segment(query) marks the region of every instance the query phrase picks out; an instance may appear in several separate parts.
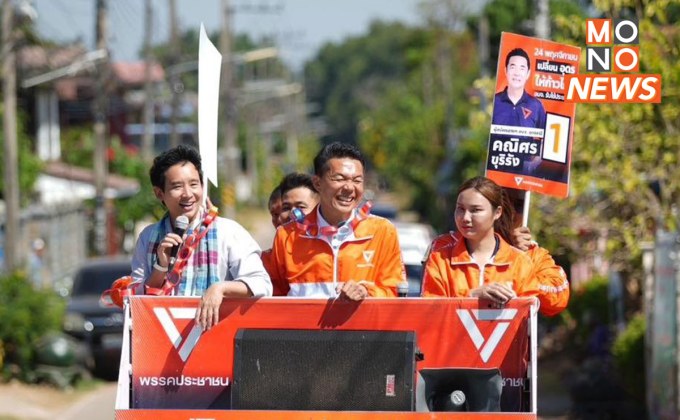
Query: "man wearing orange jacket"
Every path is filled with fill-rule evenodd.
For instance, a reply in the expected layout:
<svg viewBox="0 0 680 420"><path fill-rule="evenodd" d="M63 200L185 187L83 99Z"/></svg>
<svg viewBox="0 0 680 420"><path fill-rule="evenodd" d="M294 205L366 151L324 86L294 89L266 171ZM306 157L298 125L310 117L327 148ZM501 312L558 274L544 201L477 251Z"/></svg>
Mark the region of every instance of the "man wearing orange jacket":
<svg viewBox="0 0 680 420"><path fill-rule="evenodd" d="M381 297L392 297L397 295L397 285L405 279L405 275L396 228L386 219L368 214L367 208L359 208L364 192L364 159L360 151L354 146L341 143L333 143L324 147L314 159L314 185L320 196L319 205L301 221L292 221L282 226L277 230L272 250L272 269L270 273L276 291L289 296L326 298L337 297L358 301L370 296Z"/></svg>
<svg viewBox="0 0 680 420"><path fill-rule="evenodd" d="M540 312L547 316L553 316L558 314L564 310L568 303L570 295L570 288L566 274L562 268L556 264L549 251L539 246L536 242L531 239L531 234L528 227L517 227L512 233L514 246L523 251L531 261L533 268L532 276L535 281L536 296L538 297L540 304Z"/></svg>

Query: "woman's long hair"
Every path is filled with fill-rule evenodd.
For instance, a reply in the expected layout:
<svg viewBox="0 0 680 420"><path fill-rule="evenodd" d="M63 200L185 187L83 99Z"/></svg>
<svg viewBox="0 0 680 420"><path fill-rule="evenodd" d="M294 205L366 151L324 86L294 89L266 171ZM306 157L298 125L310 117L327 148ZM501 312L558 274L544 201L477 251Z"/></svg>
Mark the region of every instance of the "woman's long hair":
<svg viewBox="0 0 680 420"><path fill-rule="evenodd" d="M505 241L511 244L513 243L511 233L514 226L514 209L509 196L504 189L488 178L479 176L468 180L463 183L458 190L458 194L468 189L474 189L487 199L491 205L493 210L501 206L501 215L494 223L494 232L499 234Z"/></svg>

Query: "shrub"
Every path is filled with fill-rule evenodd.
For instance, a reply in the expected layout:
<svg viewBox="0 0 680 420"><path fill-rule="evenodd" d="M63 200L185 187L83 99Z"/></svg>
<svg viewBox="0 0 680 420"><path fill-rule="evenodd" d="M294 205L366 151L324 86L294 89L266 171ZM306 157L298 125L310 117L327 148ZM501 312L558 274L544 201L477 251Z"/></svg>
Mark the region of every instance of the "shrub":
<svg viewBox="0 0 680 420"><path fill-rule="evenodd" d="M612 349L615 364L630 395L635 396L639 399L644 399L645 393L644 345L645 332L646 326L644 313L639 313L631 319L624 331L618 335L613 344Z"/></svg>
<svg viewBox="0 0 680 420"><path fill-rule="evenodd" d="M589 340L598 328L606 328L609 321L608 280L606 277L596 276L586 283L580 288L572 292L569 304L566 311L563 312L562 318L566 320L571 319L575 323L574 338L575 340L574 345L585 351Z"/></svg>
<svg viewBox="0 0 680 420"><path fill-rule="evenodd" d="M60 330L64 312L64 301L51 290L35 290L22 272L4 276L0 278L0 343L4 351L4 364L0 366L5 377L15 375L24 380L30 377L35 365L35 352L34 343L47 332Z"/></svg>

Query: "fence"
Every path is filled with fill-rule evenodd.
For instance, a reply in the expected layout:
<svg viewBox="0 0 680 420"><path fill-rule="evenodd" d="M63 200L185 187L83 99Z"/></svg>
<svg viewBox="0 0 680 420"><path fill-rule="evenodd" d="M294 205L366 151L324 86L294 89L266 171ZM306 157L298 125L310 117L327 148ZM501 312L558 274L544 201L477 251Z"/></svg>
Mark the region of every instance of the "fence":
<svg viewBox="0 0 680 420"><path fill-rule="evenodd" d="M2 227L0 234L0 272L4 272L4 250L6 246L18 246L18 253L30 275L35 274L29 270L39 270L37 277L42 287L60 287L67 274L87 258L87 240L88 220L85 209L81 203L69 203L55 206L41 206L35 205L22 210L20 217L20 232L18 244L5 244L4 231L4 214L0 213L0 223ZM34 251L33 244L37 239L41 239L45 245L43 250Z"/></svg>

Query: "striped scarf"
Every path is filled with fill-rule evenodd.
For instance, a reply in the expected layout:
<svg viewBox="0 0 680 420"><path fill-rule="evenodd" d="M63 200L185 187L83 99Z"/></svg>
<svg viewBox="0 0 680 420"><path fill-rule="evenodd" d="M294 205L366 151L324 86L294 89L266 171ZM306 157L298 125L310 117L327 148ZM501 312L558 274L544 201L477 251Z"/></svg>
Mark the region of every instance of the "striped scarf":
<svg viewBox="0 0 680 420"><path fill-rule="evenodd" d="M183 296L201 296L211 285L220 281L218 270L219 259L216 223L211 223L206 234L200 241L198 245L189 256L189 260L176 289L173 294ZM150 237L148 252L148 266L152 267L157 259L156 250L164 237L173 230L168 212L157 224ZM194 227L190 227L186 233L187 237L193 233ZM178 255L182 256L181 247ZM197 228L201 227L200 223Z"/></svg>

